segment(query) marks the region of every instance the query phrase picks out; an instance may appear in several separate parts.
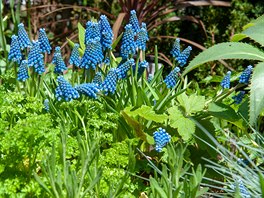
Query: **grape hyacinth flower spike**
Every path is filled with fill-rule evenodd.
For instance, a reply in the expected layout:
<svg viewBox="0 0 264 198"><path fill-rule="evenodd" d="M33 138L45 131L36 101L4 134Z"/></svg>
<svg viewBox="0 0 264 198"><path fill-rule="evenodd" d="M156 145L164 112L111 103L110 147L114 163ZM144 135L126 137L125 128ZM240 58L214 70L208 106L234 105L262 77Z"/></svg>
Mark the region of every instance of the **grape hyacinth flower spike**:
<svg viewBox="0 0 264 198"><path fill-rule="evenodd" d="M185 50L184 49L176 59L181 67L182 67L186 64L188 59L190 55L190 53L192 49L191 45L190 47L189 45Z"/></svg>
<svg viewBox="0 0 264 198"><path fill-rule="evenodd" d="M22 60L22 61L19 67L18 71L17 80L19 81L23 81L23 82L27 80L29 78L28 71L27 60Z"/></svg>
<svg viewBox="0 0 264 198"><path fill-rule="evenodd" d="M20 50L21 49L23 50L24 48L31 47L32 45L29 38L27 33L24 27L24 24L22 23L21 22L18 26L18 41L20 46Z"/></svg>
<svg viewBox="0 0 264 198"><path fill-rule="evenodd" d="M50 54L51 49L52 49L49 42L48 38L45 31L45 28L40 28L39 33L39 37L38 39L40 44L40 48L42 53L46 53Z"/></svg>
<svg viewBox="0 0 264 198"><path fill-rule="evenodd" d="M20 63L21 59L22 59L22 55L19 45L18 41L18 37L15 35L14 34L11 38L11 42L10 51L8 55L8 60L15 62Z"/></svg>
<svg viewBox="0 0 264 198"><path fill-rule="evenodd" d="M221 82L221 85L223 89L229 89L230 87L230 81L231 75L231 71L228 71L226 75Z"/></svg>
<svg viewBox="0 0 264 198"><path fill-rule="evenodd" d="M175 59L177 59L181 53L180 43L180 39L178 38L177 37L173 45L172 49L170 53Z"/></svg>
<svg viewBox="0 0 264 198"><path fill-rule="evenodd" d="M164 82L166 85L168 89L175 87L178 80L178 73L180 72L180 68L179 67L175 67L169 74L170 75L167 75L164 81Z"/></svg>
<svg viewBox="0 0 264 198"><path fill-rule="evenodd" d="M79 48L79 44L75 43L69 60L69 64L73 65L77 67L81 66L80 65L80 60L79 56L80 58Z"/></svg>
<svg viewBox="0 0 264 198"><path fill-rule="evenodd" d="M128 59L129 57L129 55L134 55L136 51L136 44L134 40L134 32L131 24L127 24L125 27L125 31L123 36L122 39L121 45L121 49L120 53L122 58L124 59Z"/></svg>
<svg viewBox="0 0 264 198"><path fill-rule="evenodd" d="M70 101L74 99L76 99L80 97L79 93L72 87L70 83L65 80L63 76L60 76L57 78L58 86L55 90L55 96L59 102L60 101L63 99L66 101Z"/></svg>
<svg viewBox="0 0 264 198"><path fill-rule="evenodd" d="M99 24L101 33L101 39L100 41L102 45L103 49L104 50L108 49L112 49L111 44L112 46L113 37L114 37L112 29L108 21L106 16L105 15L101 15L100 18Z"/></svg>
<svg viewBox="0 0 264 198"><path fill-rule="evenodd" d="M236 104L240 104L241 103L243 98L245 94L245 91L240 91L238 95L232 97Z"/></svg>
<svg viewBox="0 0 264 198"><path fill-rule="evenodd" d="M81 84L75 87L76 90L80 93L92 98L96 99L97 97L97 93L100 92L99 85L95 83L85 83Z"/></svg>
<svg viewBox="0 0 264 198"><path fill-rule="evenodd" d="M146 51L146 42L149 40L148 35L147 29L146 29L143 27L142 27L139 32L137 36L136 44L137 48L143 51Z"/></svg>
<svg viewBox="0 0 264 198"><path fill-rule="evenodd" d="M140 77L148 67L149 65L149 63L145 60L140 62L139 61L138 70L138 77Z"/></svg>
<svg viewBox="0 0 264 198"><path fill-rule="evenodd" d="M168 143L170 142L171 138L171 136L167 133L165 129L159 128L158 130L153 133L153 135L155 143L155 149L157 152L161 152L163 147Z"/></svg>
<svg viewBox="0 0 264 198"><path fill-rule="evenodd" d="M131 24L133 29L136 34L140 32L140 28L138 20L136 13L136 12L135 10L131 10L130 13L129 24Z"/></svg>
<svg viewBox="0 0 264 198"><path fill-rule="evenodd" d="M55 47L55 50L52 61L51 63L54 64L56 63L56 59L57 55L56 57L57 54L61 54L61 51L59 46Z"/></svg>
<svg viewBox="0 0 264 198"><path fill-rule="evenodd" d="M44 101L44 109L48 112L50 108L49 107L49 101L50 100L46 99Z"/></svg>
<svg viewBox="0 0 264 198"><path fill-rule="evenodd" d="M117 69L117 74L119 79L123 79L126 78L127 73L129 69L135 65L135 62L133 58L129 59L123 63L120 64Z"/></svg>
<svg viewBox="0 0 264 198"><path fill-rule="evenodd" d="M239 83L248 84L249 82L253 67L250 65L242 72L242 73L240 77L239 78Z"/></svg>
<svg viewBox="0 0 264 198"><path fill-rule="evenodd" d="M108 73L106 77L101 86L101 89L106 93L104 94L108 95L108 93L114 94L116 90L117 80L118 80L117 69L115 68L111 68Z"/></svg>
<svg viewBox="0 0 264 198"><path fill-rule="evenodd" d="M33 43L33 47L31 48L29 53L28 56L28 66L30 67L34 66L35 72L36 72L40 75L45 72L44 57L41 53L40 46L39 47L39 43L37 40L32 42Z"/></svg>
<svg viewBox="0 0 264 198"><path fill-rule="evenodd" d="M85 44L88 44L90 39L95 39L93 38L99 37L99 41L100 40L100 36L101 37L99 24L96 22L89 21L86 23L85 38Z"/></svg>
<svg viewBox="0 0 264 198"><path fill-rule="evenodd" d="M93 38L95 39L90 39L88 43L87 45L86 43L86 48L83 56L81 60L80 67L81 68L89 69L91 66L93 70L95 70L97 65L101 63L102 63L104 56L103 57L102 47L100 42L100 38L98 37Z"/></svg>
<svg viewBox="0 0 264 198"><path fill-rule="evenodd" d="M96 72L95 76L92 82L100 86L102 82L102 73L100 72Z"/></svg>

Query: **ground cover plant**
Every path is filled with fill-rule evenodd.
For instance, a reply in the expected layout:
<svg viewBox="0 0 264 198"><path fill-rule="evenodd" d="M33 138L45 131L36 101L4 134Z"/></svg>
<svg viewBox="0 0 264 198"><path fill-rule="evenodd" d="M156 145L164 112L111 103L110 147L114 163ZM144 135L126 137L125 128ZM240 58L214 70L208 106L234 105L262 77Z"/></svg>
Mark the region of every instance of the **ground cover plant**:
<svg viewBox="0 0 264 198"><path fill-rule="evenodd" d="M18 32L11 37L11 45L8 54L8 66L3 70L0 98L1 159L0 164L1 183L0 194L7 197L17 196L26 197L190 197L211 196L222 197L227 196L260 197L263 193L262 151L263 109L264 92L261 83L263 79L262 71L264 58L262 33L263 17L258 18L246 27L244 31L233 38L233 42L218 44L199 54L188 65L188 59L192 49L191 45L182 49L181 40L177 38L171 46L170 56L172 64L169 73L163 72L164 66L160 66L158 59L158 46L155 47L154 63L148 63L146 59L146 51L149 38L145 22L138 22L136 10L130 10L129 24L125 25L124 32L115 36L106 16L102 15L97 19L90 20L84 26L78 23L78 43L67 40L72 49L70 58L64 58L60 46L51 47L44 28L39 29L37 40L30 40L26 31L26 27L21 23L17 25ZM249 59L253 65L246 65L244 71L227 71L225 76L215 76L207 79L207 83L218 82L213 90L202 91L197 83L188 78L189 72L206 62L221 59ZM258 43L253 45L237 42L249 37ZM47 62L46 56L53 52L52 62Z"/></svg>

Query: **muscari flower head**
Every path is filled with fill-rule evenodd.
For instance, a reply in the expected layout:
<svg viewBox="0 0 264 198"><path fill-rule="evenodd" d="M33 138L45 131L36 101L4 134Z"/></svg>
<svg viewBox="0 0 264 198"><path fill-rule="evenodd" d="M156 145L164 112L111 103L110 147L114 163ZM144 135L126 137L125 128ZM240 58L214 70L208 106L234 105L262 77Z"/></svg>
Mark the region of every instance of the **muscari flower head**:
<svg viewBox="0 0 264 198"><path fill-rule="evenodd" d="M51 63L54 64L56 63L56 60L57 54L61 54L61 51L59 46L57 46L56 48L55 46L55 50L52 61Z"/></svg>
<svg viewBox="0 0 264 198"><path fill-rule="evenodd" d="M149 40L148 35L147 29L146 29L143 27L142 27L139 32L137 36L136 45L138 49L145 51L146 49L146 42Z"/></svg>
<svg viewBox="0 0 264 198"><path fill-rule="evenodd" d="M85 44L89 44L88 43L90 39L94 39L95 37L99 37L99 39L101 35L100 32L100 28L98 23L96 22L89 21L86 23L85 38Z"/></svg>
<svg viewBox="0 0 264 198"><path fill-rule="evenodd" d="M58 53L54 55L56 56L55 61L56 59L55 64L54 73L61 74L68 69L67 68L67 67L61 55L61 53Z"/></svg>
<svg viewBox="0 0 264 198"><path fill-rule="evenodd" d="M237 186L239 188L240 194L242 198L251 198L251 196L248 190L244 185L241 179L239 179L237 180L238 186L234 184L233 183L230 187L234 190L236 190Z"/></svg>
<svg viewBox="0 0 264 198"><path fill-rule="evenodd" d="M50 100L46 99L44 101L44 108L48 113L49 109L49 101Z"/></svg>
<svg viewBox="0 0 264 198"><path fill-rule="evenodd" d="M148 69L149 63L145 60L140 62L139 61L138 70L138 76L141 76L145 70L147 67Z"/></svg>
<svg viewBox="0 0 264 198"><path fill-rule="evenodd" d="M22 60L22 61L19 67L18 71L17 80L25 82L23 81L27 81L25 80L29 78L28 72L27 61L28 60Z"/></svg>
<svg viewBox="0 0 264 198"><path fill-rule="evenodd" d="M186 64L188 59L190 55L190 53L192 49L191 45L190 47L189 45L185 50L184 49L176 59L181 67L185 65Z"/></svg>
<svg viewBox="0 0 264 198"><path fill-rule="evenodd" d="M81 66L80 65L80 54L78 48L79 50L79 44L77 44L75 43L69 60L69 64L74 65L77 67Z"/></svg>
<svg viewBox="0 0 264 198"><path fill-rule="evenodd" d="M177 56L178 58L181 53L180 43L180 39L178 38L177 37L173 45L172 49L170 53L176 60Z"/></svg>
<svg viewBox="0 0 264 198"><path fill-rule="evenodd" d="M245 94L245 91L240 91L238 94L232 97L236 104L240 104L241 103L243 98Z"/></svg>
<svg viewBox="0 0 264 198"><path fill-rule="evenodd" d="M52 49L49 42L48 38L45 31L45 28L40 28L39 32L39 36L38 40L40 45L40 48L42 53L46 53L50 54L51 49Z"/></svg>
<svg viewBox="0 0 264 198"><path fill-rule="evenodd" d="M113 37L113 32L109 23L106 16L105 15L101 15L100 18L99 24L101 33L101 41L100 41L102 45L103 49L104 50L113 48L110 46L112 45Z"/></svg>
<svg viewBox="0 0 264 198"><path fill-rule="evenodd" d="M95 76L92 82L100 86L102 82L102 73L100 72L96 72Z"/></svg>
<svg viewBox="0 0 264 198"><path fill-rule="evenodd" d="M86 48L83 56L81 60L80 67L81 68L89 69L91 66L94 71L97 65L101 63L102 63L104 56L103 57L102 47L100 42L100 38L98 37L93 38L95 39L90 39L88 43L86 44Z"/></svg>
<svg viewBox="0 0 264 198"><path fill-rule="evenodd" d="M122 38L121 49L120 53L122 58L125 59L129 58L129 55L134 55L136 51L136 44L134 40L134 31L131 24L127 24L125 27L125 31L123 36Z"/></svg>
<svg viewBox="0 0 264 198"><path fill-rule="evenodd" d="M158 130L153 133L153 135L155 143L155 149L157 152L161 152L163 147L168 143L170 142L171 138L171 136L167 133L165 129L159 128Z"/></svg>
<svg viewBox="0 0 264 198"><path fill-rule="evenodd" d="M21 49L23 50L24 48L31 47L32 45L29 38L27 33L24 27L24 24L22 23L21 22L18 26L18 41L20 46L20 50Z"/></svg>
<svg viewBox="0 0 264 198"><path fill-rule="evenodd" d="M79 93L72 87L70 83L65 80L63 76L60 76L57 78L58 86L55 90L55 96L59 102L60 101L63 99L66 101L71 101L72 99L76 99L80 97Z"/></svg>
<svg viewBox="0 0 264 198"><path fill-rule="evenodd" d="M239 78L239 83L248 84L249 82L253 67L250 65L242 72L242 73L240 77Z"/></svg>
<svg viewBox="0 0 264 198"><path fill-rule="evenodd" d="M231 75L231 71L228 71L226 75L221 82L221 85L223 89L229 89L230 87L230 81Z"/></svg>
<svg viewBox="0 0 264 198"><path fill-rule="evenodd" d="M148 82L149 84L153 79L154 75L153 77L153 74L150 73L148 76L148 80L147 78Z"/></svg>
<svg viewBox="0 0 264 198"><path fill-rule="evenodd" d="M40 75L45 72L44 57L41 53L40 46L38 41L34 41L32 42L33 46L30 50L29 54L28 55L28 66L31 67L33 66L35 70L35 72L39 74Z"/></svg>
<svg viewBox="0 0 264 198"><path fill-rule="evenodd" d="M83 83L85 84L81 84L75 87L76 90L80 93L92 98L96 98L95 99L97 98L97 93L100 92L100 89L98 84L94 83Z"/></svg>
<svg viewBox="0 0 264 198"><path fill-rule="evenodd" d="M19 45L18 41L18 37L15 35L14 34L11 38L11 42L10 51L8 55L8 60L15 62L20 63L21 58L22 60L22 55Z"/></svg>
<svg viewBox="0 0 264 198"><path fill-rule="evenodd" d="M125 62L120 64L117 69L117 74L119 79L123 79L126 78L127 73L129 69L135 65L135 62L133 58L126 60Z"/></svg>
<svg viewBox="0 0 264 198"><path fill-rule="evenodd" d="M135 10L131 10L130 13L129 24L131 24L134 31L136 33L140 32L140 28L138 20L136 13L136 12Z"/></svg>
<svg viewBox="0 0 264 198"><path fill-rule="evenodd" d="M169 74L170 75L167 75L164 81L164 82L166 85L168 89L175 87L178 80L178 73L180 72L180 68L179 67L175 67Z"/></svg>
<svg viewBox="0 0 264 198"><path fill-rule="evenodd" d="M101 89L106 93L104 94L108 95L108 93L114 94L116 90L117 82L118 79L117 70L116 68L111 68L108 73L106 77L101 86Z"/></svg>

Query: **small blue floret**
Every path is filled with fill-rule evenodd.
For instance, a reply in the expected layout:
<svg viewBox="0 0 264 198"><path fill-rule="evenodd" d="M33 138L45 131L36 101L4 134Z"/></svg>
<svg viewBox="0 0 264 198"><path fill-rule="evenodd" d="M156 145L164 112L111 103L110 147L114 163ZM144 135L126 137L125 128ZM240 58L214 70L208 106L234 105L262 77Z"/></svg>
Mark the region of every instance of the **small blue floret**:
<svg viewBox="0 0 264 198"><path fill-rule="evenodd" d="M174 88L176 86L178 79L178 73L180 72L180 68L179 67L175 67L169 74L170 75L167 75L164 81L164 82L166 85L168 89Z"/></svg>
<svg viewBox="0 0 264 198"><path fill-rule="evenodd" d="M15 62L20 63L21 59L22 59L22 55L19 45L18 41L18 37L15 35L14 34L11 38L11 42L10 51L8 55L8 60Z"/></svg>
<svg viewBox="0 0 264 198"><path fill-rule="evenodd" d="M221 85L223 89L229 89L230 87L230 81L231 75L231 71L228 71L226 75L221 82Z"/></svg>
<svg viewBox="0 0 264 198"><path fill-rule="evenodd" d="M27 61L25 60L23 60L20 65L18 71L18 73L17 80L25 82L23 81L25 81L29 78L28 71Z"/></svg>
<svg viewBox="0 0 264 198"><path fill-rule="evenodd" d="M171 138L171 136L167 133L165 129L159 128L158 130L153 133L153 135L155 143L155 149L157 152L161 152L163 147L168 143L170 142Z"/></svg>
<svg viewBox="0 0 264 198"><path fill-rule="evenodd" d="M239 78L239 83L248 84L250 79L250 78L253 68L250 64L242 73L240 77Z"/></svg>

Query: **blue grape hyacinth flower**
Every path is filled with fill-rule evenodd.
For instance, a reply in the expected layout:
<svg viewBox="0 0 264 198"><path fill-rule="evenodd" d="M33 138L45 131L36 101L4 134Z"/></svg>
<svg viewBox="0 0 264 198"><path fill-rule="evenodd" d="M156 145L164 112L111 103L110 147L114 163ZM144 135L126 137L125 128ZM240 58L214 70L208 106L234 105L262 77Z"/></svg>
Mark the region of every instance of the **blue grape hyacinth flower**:
<svg viewBox="0 0 264 198"><path fill-rule="evenodd" d="M94 83L83 83L85 84L81 84L75 87L76 90L80 93L92 98L96 99L97 97L97 93L100 92L100 89L98 84Z"/></svg>
<svg viewBox="0 0 264 198"><path fill-rule="evenodd" d="M24 27L24 24L22 23L21 22L18 26L18 40L20 48L21 49L23 50L24 48L31 47L32 45L27 33Z"/></svg>
<svg viewBox="0 0 264 198"><path fill-rule="evenodd" d="M100 86L102 82L102 73L100 72L96 72L96 73L92 82Z"/></svg>
<svg viewBox="0 0 264 198"><path fill-rule="evenodd" d="M190 55L190 53L192 49L191 45L190 47L189 45L185 50L184 49L176 59L181 67L182 67L186 64L188 59Z"/></svg>
<svg viewBox="0 0 264 198"><path fill-rule="evenodd" d="M81 66L80 65L80 60L79 56L80 58L79 48L79 44L75 43L74 46L73 51L72 49L71 55L69 60L69 64L73 65L77 67Z"/></svg>
<svg viewBox="0 0 264 198"><path fill-rule="evenodd" d="M250 64L242 73L239 78L239 83L248 84L250 79L250 78L253 68Z"/></svg>
<svg viewBox="0 0 264 198"><path fill-rule="evenodd" d="M135 10L131 10L130 13L129 24L131 24L133 29L135 33L139 33L140 32L140 28L138 19L136 13L136 11Z"/></svg>
<svg viewBox="0 0 264 198"><path fill-rule="evenodd" d="M22 61L19 67L18 71L17 80L19 81L23 81L23 82L27 80L29 77L28 71L27 60L22 60Z"/></svg>
<svg viewBox="0 0 264 198"><path fill-rule="evenodd" d="M114 94L116 90L117 83L118 77L117 72L117 68L111 68L108 73L106 77L101 86L101 89L106 93L104 94L108 95L108 93Z"/></svg>
<svg viewBox="0 0 264 198"><path fill-rule="evenodd" d="M45 30L45 28L40 28L39 31L39 36L38 40L40 45L40 48L42 53L46 53L50 54L51 49L52 49L47 36Z"/></svg>
<svg viewBox="0 0 264 198"><path fill-rule="evenodd" d="M70 101L74 99L76 99L80 97L79 93L72 87L70 83L65 80L63 76L58 76L57 80L58 84L58 86L55 90L55 96L59 102L60 101L63 99L66 101Z"/></svg>
<svg viewBox="0 0 264 198"><path fill-rule="evenodd" d="M49 105L49 101L50 100L46 99L44 101L44 109L48 112L50 109Z"/></svg>
<svg viewBox="0 0 264 198"><path fill-rule="evenodd" d="M95 39L93 38L99 37L99 41L101 36L99 24L96 22L89 21L86 23L85 38L85 44L88 44L90 39Z"/></svg>
<svg viewBox="0 0 264 198"><path fill-rule="evenodd" d="M105 15L101 15L100 18L99 24L101 33L101 41L100 41L102 45L103 49L104 50L108 49L112 49L112 47L111 47L114 35L111 27L108 21L106 16Z"/></svg>
<svg viewBox="0 0 264 198"><path fill-rule="evenodd" d="M232 97L236 104L240 104L241 103L243 98L245 94L245 91L240 91L238 94Z"/></svg>
<svg viewBox="0 0 264 198"><path fill-rule="evenodd" d="M178 58L181 53L180 40L181 39L177 38L176 39L174 43L171 51L170 52L170 53L175 59Z"/></svg>
<svg viewBox="0 0 264 198"><path fill-rule="evenodd" d="M230 87L230 81L231 75L231 71L228 71L227 73L221 82L221 85L223 89L229 89Z"/></svg>
<svg viewBox="0 0 264 198"><path fill-rule="evenodd" d="M126 78L128 70L135 65L135 62L133 58L126 60L125 62L120 64L117 69L117 71L118 79L122 79Z"/></svg>
<svg viewBox="0 0 264 198"><path fill-rule="evenodd" d="M58 74L62 74L63 72L67 70L67 67L62 57L61 53L58 53L54 55L56 56L55 60L56 58L55 64L54 73Z"/></svg>
<svg viewBox="0 0 264 198"><path fill-rule="evenodd" d="M33 66L35 70L35 72L39 74L40 75L45 72L44 57L41 53L40 46L39 47L39 43L37 40L32 42L33 46L30 50L29 54L28 55L28 66L31 67Z"/></svg>
<svg viewBox="0 0 264 198"><path fill-rule="evenodd" d="M140 62L139 61L138 70L138 77L140 77L148 67L149 65L149 63L145 60Z"/></svg>
<svg viewBox="0 0 264 198"><path fill-rule="evenodd" d="M56 63L56 60L57 54L61 54L61 51L59 46L57 46L56 45L55 50L52 61L51 63L54 64Z"/></svg>
<svg viewBox="0 0 264 198"><path fill-rule="evenodd" d="M125 27L125 31L123 36L122 39L121 45L121 49L120 53L122 58L124 59L128 59L130 54L131 55L133 56L136 52L136 44L134 40L134 36L135 34L131 24L127 24Z"/></svg>
<svg viewBox="0 0 264 198"><path fill-rule="evenodd" d="M97 65L101 63L102 63L104 56L103 57L102 47L100 42L100 38L98 37L93 38L95 39L90 39L88 43L86 44L86 48L83 56L81 60L80 67L81 68L89 69L91 66L93 70L95 70Z"/></svg>
<svg viewBox="0 0 264 198"><path fill-rule="evenodd" d="M8 56L8 60L15 62L20 63L21 59L22 59L22 55L19 45L18 41L18 37L16 35L12 35L11 40L10 52L9 52Z"/></svg>
<svg viewBox="0 0 264 198"><path fill-rule="evenodd" d="M143 27L142 27L139 32L137 36L136 44L137 48L141 50L146 51L146 42L149 40L148 35L147 29L146 29Z"/></svg>
<svg viewBox="0 0 264 198"><path fill-rule="evenodd" d="M168 89L174 88L176 86L178 79L178 73L180 72L180 68L179 67L175 67L169 74L170 75L167 75L164 81L164 82L166 85Z"/></svg>
<svg viewBox="0 0 264 198"><path fill-rule="evenodd" d="M158 130L153 133L153 135L155 143L155 149L157 152L161 152L163 147L167 145L166 144L170 142L171 138L171 136L167 133L165 129L159 128Z"/></svg>

